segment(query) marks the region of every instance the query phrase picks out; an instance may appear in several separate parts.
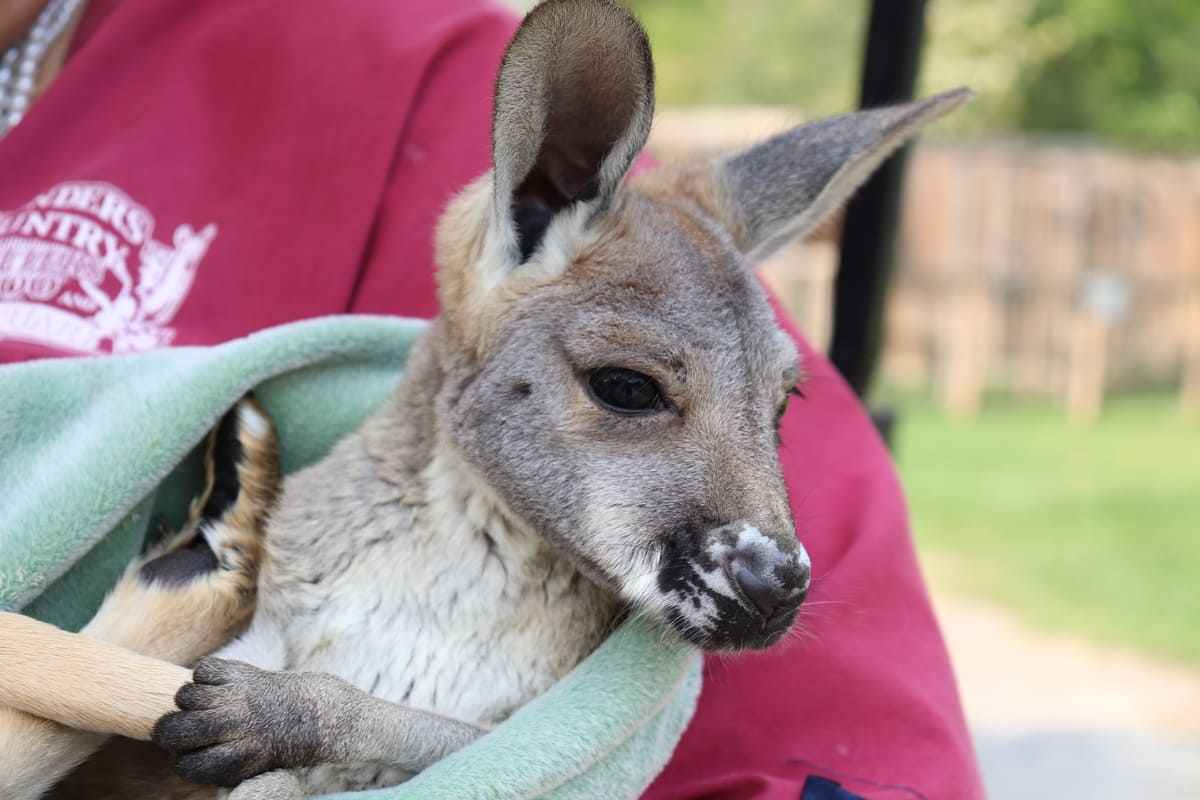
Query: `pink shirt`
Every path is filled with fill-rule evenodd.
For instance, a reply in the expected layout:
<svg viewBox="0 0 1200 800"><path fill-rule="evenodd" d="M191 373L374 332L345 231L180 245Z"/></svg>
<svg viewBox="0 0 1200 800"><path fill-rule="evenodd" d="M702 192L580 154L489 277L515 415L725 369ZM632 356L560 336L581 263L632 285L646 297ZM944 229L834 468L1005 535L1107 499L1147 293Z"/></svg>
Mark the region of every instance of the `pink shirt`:
<svg viewBox="0 0 1200 800"><path fill-rule="evenodd" d="M233 3L199 3L182 0L91 1L59 79L0 143L0 362L64 353L89 354L225 341L271 325L335 312L366 312L429 316L433 313L432 226L451 194L488 167L492 79L515 22L502 10L469 0L407 0L404 6L384 0L338 4L249 0Z"/></svg>
<svg viewBox="0 0 1200 800"><path fill-rule="evenodd" d="M0 363L54 355L130 352L168 345L211 344L287 321L342 311L433 316L432 228L448 197L488 166L491 93L498 60L516 21L486 0L365 0L334 5L318 0L241 0L235 4L172 0L91 0L61 76L0 144ZM798 798L810 775L829 777L858 797L966 800L983 796L949 665L916 565L901 494L890 461L855 398L825 360L794 331L808 361L807 399L792 403L782 428L782 458L799 529L813 560L815 580L801 633L766 654L708 659L699 710L671 763L647 794L652 798ZM814 779L805 796L818 796Z"/></svg>

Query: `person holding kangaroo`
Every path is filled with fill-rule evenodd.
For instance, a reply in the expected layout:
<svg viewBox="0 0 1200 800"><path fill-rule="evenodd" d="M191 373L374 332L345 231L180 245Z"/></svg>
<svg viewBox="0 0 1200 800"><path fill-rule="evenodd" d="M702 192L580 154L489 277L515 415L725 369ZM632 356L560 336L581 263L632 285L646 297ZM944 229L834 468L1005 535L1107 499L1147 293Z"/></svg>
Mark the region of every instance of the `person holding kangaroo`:
<svg viewBox="0 0 1200 800"><path fill-rule="evenodd" d="M7 299L0 353L4 359L222 341L267 324L340 310L431 315L435 305L425 240L446 196L487 167L487 130L493 130L493 171L457 197L440 225L441 315L416 353L400 395L317 469L289 478L269 527L257 610L247 634L219 655L253 661L258 668L206 660L181 700L191 707L160 725L159 738L192 777L229 783L268 769L240 791L296 792L296 767L308 790L365 785L353 768L319 765L372 756L421 730L424 752L390 750L388 782L470 739L545 688L590 649L626 603L709 650L760 648L784 638L806 593L841 603L811 622L815 643L787 641L758 657L710 660L696 720L648 797L795 796L811 775L832 775L866 798L878 782L912 786L932 797L981 796L946 659L914 563L894 475L861 410L821 357L782 334L747 265L822 218L902 139L961 100L959 95L812 125L717 163L624 179L646 139L653 102L649 54L639 27L609 2L552 0L521 29L500 72L492 125L490 81L512 26L505 14L478 2L356 4L332 27L317 5L265 3L216 19L204 4L34 1L0 13L0 47L26 55L25 34L50 10L66 19L39 61L36 79L0 141L1 264L14 264L33 240L83 254L125 253L136 300L167 284L181 296L149 313L131 312L128 335L88 337L89 308L67 279L51 290L58 262L47 256ZM549 559L561 564L554 608L505 605L499 617L473 619L480 651L452 654L471 667L463 674L386 674L372 701L361 691L375 681L374 634L341 625L361 599L353 587L321 593L320 619L345 638L332 661L289 621L307 596L299 588L330 541L302 499L343 520L353 512L325 493L339 481L381 488L368 465L385 468L424 499L417 509L400 503L357 530L407 530L411 548L434 523L487 566L490 540L507 566ZM425 572L413 564L407 593L380 623L410 620L437 632L441 586L420 588ZM188 254L189 270L168 284L145 255L161 238ZM266 712L299 704L319 710L300 747ZM196 71L187 61L213 64L207 79L224 88L211 107L186 90ZM321 579L368 587L374 566L353 560ZM570 641L525 640L517 620L537 620L539 630L571 631ZM286 97L296 73L316 100L306 107L262 101ZM308 40L346 55L314 73ZM498 658L520 664L528 682L497 682ZM611 502L616 489L644 506L635 524ZM127 64L171 52L153 81ZM338 708L379 723L346 736ZM157 146L175 153L158 176L143 169ZM321 165L326 203L312 204L310 165ZM266 42L249 35L283 19L289 34ZM89 155L51 132L70 130L96 147ZM779 419L789 391L803 376L805 397ZM439 696L416 712L402 701L411 681L413 695ZM219 747L231 725L247 731L237 748ZM599 14L589 36L574 25L578 14ZM371 455L377 442L399 442L382 461ZM414 418L429 423L418 436L402 426ZM250 719L221 710L234 697ZM584 452L554 440L565 429ZM797 543L791 510L807 522ZM103 272L96 291L119 291ZM229 175L255 175L232 191ZM404 645L443 654L435 642ZM311 678L271 670L318 670Z"/></svg>

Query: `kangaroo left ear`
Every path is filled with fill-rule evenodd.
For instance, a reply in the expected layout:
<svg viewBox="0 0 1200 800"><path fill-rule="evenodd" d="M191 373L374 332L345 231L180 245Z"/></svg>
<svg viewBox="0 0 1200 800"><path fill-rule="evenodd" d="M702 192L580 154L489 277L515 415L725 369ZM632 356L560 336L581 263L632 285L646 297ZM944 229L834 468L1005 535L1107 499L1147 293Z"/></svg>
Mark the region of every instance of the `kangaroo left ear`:
<svg viewBox="0 0 1200 800"><path fill-rule="evenodd" d="M648 41L642 28L624 8L608 0L548 0L529 12L507 50L498 75L493 121L494 205L500 234L506 241L514 266L527 261L537 249L555 216L578 203L588 203L594 211L605 208L647 140L653 115L654 97L653 69Z"/></svg>
<svg viewBox="0 0 1200 800"><path fill-rule="evenodd" d="M894 106L861 111L802 125L760 144L717 160L684 168L685 183L696 182L691 193L707 212L727 229L739 250L753 264L766 258L788 242L813 228L852 194L883 161L923 127L960 106L975 94L968 88L959 88L925 99Z"/></svg>

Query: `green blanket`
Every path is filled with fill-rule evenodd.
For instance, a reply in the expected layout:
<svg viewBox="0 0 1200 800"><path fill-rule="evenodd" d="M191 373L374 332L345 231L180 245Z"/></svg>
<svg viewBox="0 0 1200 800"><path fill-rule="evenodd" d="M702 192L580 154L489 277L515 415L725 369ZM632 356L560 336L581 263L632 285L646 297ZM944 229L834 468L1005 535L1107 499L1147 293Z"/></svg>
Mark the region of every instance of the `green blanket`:
<svg viewBox="0 0 1200 800"><path fill-rule="evenodd" d="M338 317L285 325L216 347L174 349L105 358L51 360L0 367L0 610L17 610L74 630L89 618L126 563L138 552L150 520L159 512L177 524L200 481L197 445L227 407L252 387L271 412L279 430L285 473L316 461L393 391L412 343L425 327L422 322L368 317ZM700 685L699 655L643 622L630 621L560 683L475 744L446 759L401 787L338 797L373 798L635 798L666 761L691 716Z"/></svg>

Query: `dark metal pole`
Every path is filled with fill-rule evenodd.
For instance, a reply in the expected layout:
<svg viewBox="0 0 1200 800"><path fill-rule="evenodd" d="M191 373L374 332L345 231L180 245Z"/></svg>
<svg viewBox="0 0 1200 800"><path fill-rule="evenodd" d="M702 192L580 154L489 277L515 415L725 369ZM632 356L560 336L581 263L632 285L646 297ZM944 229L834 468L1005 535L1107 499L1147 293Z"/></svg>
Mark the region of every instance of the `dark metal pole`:
<svg viewBox="0 0 1200 800"><path fill-rule="evenodd" d="M893 269L894 249L906 150L901 150L884 164L850 201L845 215L840 246L840 262L834 289L834 321L830 351L831 360L861 398L867 390L880 352L885 298ZM914 91L924 30L925 0L872 0L866 39L860 97L861 108L911 100Z"/></svg>

